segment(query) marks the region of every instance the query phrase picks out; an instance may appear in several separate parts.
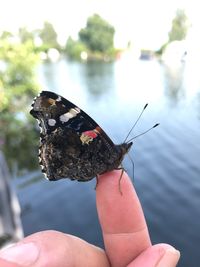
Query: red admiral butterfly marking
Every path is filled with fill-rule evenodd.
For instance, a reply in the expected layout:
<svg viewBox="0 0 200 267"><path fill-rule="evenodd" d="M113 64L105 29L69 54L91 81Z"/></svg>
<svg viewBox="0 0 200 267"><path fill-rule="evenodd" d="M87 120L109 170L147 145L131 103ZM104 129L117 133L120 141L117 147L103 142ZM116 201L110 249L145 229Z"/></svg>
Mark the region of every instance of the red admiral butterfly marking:
<svg viewBox="0 0 200 267"><path fill-rule="evenodd" d="M39 96L35 98L30 112L32 116L38 120L41 131L40 136L39 161L42 171L49 180L56 180L64 178L68 178L72 180L84 181L88 181L99 175L115 169L123 169L119 179L119 190L121 194L120 182L124 168L119 166L132 145L132 140L146 133L160 124L156 124L146 131L132 138L126 142L128 137L140 118L147 105L145 105L141 113L122 144L115 145L112 141L97 123L83 111L77 107L72 103L64 98L52 92L46 91L42 91Z"/></svg>
<svg viewBox="0 0 200 267"><path fill-rule="evenodd" d="M42 91L39 96L35 98L30 112L32 116L38 120L41 131L40 137L39 158L39 162L42 168L42 172L46 175L49 180L56 180L64 178L70 178L71 180L88 181L99 175L114 169L118 169L125 155L129 150L132 145L132 142L125 142L116 146L112 141L97 123L83 111L77 107L72 103L64 98L52 92L46 91Z"/></svg>

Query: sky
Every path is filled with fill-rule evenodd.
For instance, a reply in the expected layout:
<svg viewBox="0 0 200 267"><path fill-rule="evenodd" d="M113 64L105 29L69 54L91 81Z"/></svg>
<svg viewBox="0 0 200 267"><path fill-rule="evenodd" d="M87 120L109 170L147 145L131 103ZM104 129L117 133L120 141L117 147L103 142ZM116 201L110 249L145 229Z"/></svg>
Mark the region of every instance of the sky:
<svg viewBox="0 0 200 267"><path fill-rule="evenodd" d="M128 41L141 48L152 49L159 49L161 45L167 41L169 31L171 27L171 22L175 15L177 8L184 8L194 28L198 31L200 27L199 5L198 0L169 0L165 1L159 0L69 0L71 1L63 0L7 0L1 2L0 17L0 31L6 30L11 31L17 31L18 28L24 26L31 30L42 26L44 20L51 22L54 26L59 36L59 41L64 42L69 35L76 38L79 30L86 25L87 18L96 12L114 26L116 31L115 38L115 44L119 47L125 47Z"/></svg>

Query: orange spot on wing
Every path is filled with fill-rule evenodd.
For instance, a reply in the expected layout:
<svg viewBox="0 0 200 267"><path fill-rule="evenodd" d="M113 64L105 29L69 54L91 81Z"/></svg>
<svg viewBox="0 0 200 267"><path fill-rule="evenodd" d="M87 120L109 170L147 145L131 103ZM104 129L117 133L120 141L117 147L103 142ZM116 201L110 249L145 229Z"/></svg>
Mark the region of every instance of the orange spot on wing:
<svg viewBox="0 0 200 267"><path fill-rule="evenodd" d="M49 98L48 99L48 103L51 105L55 105L56 101L55 99Z"/></svg>
<svg viewBox="0 0 200 267"><path fill-rule="evenodd" d="M95 132L99 134L103 132L102 131L101 127L97 126L94 130Z"/></svg>

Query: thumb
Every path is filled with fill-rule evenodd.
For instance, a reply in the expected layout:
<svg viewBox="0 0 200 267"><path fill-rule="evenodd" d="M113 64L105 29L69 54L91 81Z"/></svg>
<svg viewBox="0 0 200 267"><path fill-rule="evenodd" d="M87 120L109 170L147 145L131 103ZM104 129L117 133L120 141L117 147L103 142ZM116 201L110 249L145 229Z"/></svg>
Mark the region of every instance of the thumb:
<svg viewBox="0 0 200 267"><path fill-rule="evenodd" d="M137 258L130 263L127 267L176 267L180 257L180 252L171 246L167 244L159 244L152 246L147 249L140 254Z"/></svg>
<svg viewBox="0 0 200 267"><path fill-rule="evenodd" d="M39 232L28 237L16 244L1 251L0 252L0 266L9 267L56 267L60 266L65 267L69 267L73 266L76 267L80 266L95 267L108 267L109 265L105 252L101 249L90 244L79 238L59 232L55 231L46 231L42 232Z"/></svg>

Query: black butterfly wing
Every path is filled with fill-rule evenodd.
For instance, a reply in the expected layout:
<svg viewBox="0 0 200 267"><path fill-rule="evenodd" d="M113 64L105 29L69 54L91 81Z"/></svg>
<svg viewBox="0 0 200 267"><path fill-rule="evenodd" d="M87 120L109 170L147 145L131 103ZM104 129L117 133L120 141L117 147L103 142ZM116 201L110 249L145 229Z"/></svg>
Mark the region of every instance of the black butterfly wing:
<svg viewBox="0 0 200 267"><path fill-rule="evenodd" d="M31 115L39 121L39 125L41 129L40 150L39 154L42 170L50 180L56 180L62 178L66 178L75 179L81 181L86 181L101 173L116 168L113 163L119 156L117 152L116 147L112 141L96 122L87 114L72 103L61 96L49 91L42 91L40 95L36 97L32 105Z"/></svg>
<svg viewBox="0 0 200 267"><path fill-rule="evenodd" d="M61 96L49 91L42 91L39 96L35 98L32 107L33 107L30 112L32 116L39 120L42 134L48 134L55 130L56 128L61 127L65 127L74 129L78 134L82 133L86 131L92 130L99 126L93 119L82 110L72 103ZM101 132L110 144L110 145L114 145L112 141L101 128Z"/></svg>

